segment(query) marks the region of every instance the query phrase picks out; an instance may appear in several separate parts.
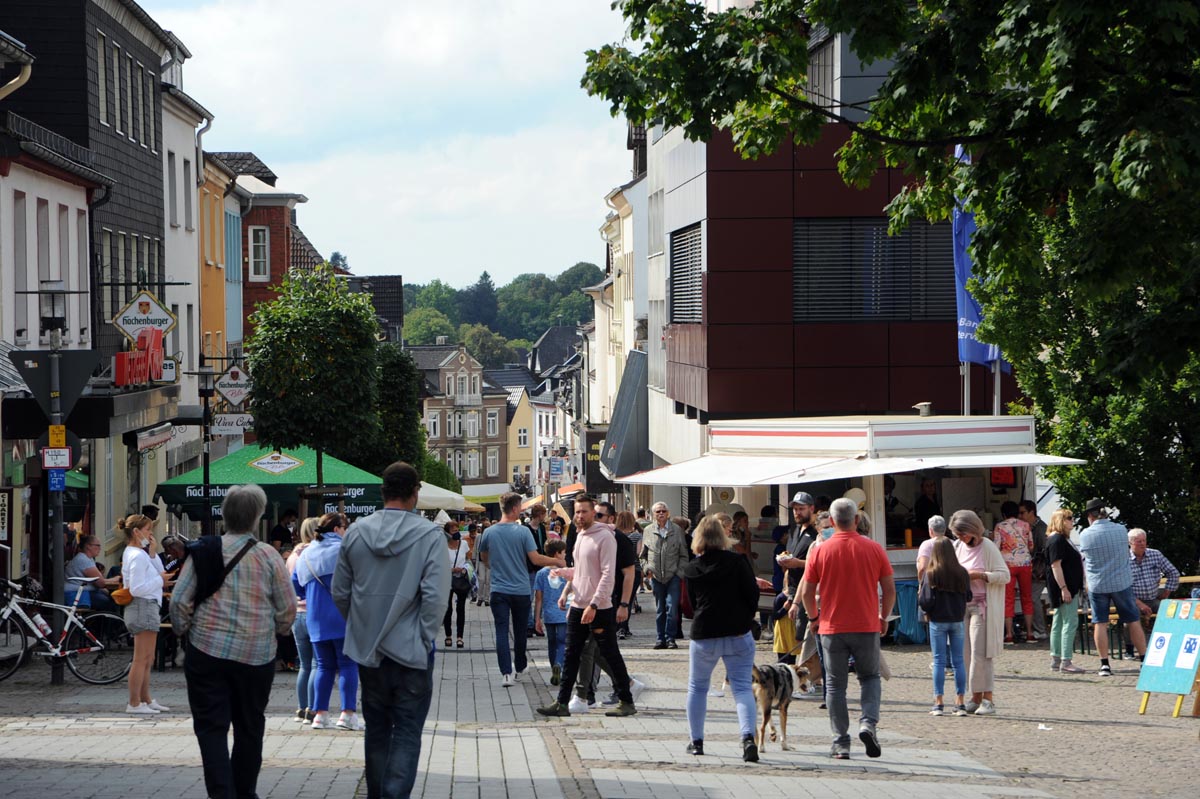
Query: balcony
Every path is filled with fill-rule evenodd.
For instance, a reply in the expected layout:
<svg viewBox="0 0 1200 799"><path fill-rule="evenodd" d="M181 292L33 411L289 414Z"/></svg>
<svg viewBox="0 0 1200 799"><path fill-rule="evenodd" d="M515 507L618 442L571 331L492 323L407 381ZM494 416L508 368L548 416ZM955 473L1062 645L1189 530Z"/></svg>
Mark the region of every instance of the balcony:
<svg viewBox="0 0 1200 799"><path fill-rule="evenodd" d="M479 393L473 393L471 394L457 394L453 395L453 401L455 406L482 406L482 395Z"/></svg>

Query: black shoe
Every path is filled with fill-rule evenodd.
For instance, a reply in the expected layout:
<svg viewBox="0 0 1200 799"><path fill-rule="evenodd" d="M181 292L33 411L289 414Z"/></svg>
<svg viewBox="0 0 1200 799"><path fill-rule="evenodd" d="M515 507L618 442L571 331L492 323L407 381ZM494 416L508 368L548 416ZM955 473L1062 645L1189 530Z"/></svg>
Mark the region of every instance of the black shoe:
<svg viewBox="0 0 1200 799"><path fill-rule="evenodd" d="M881 756L881 749L875 731L868 727L862 727L859 732L859 737L865 747L867 756L871 758L877 758Z"/></svg>
<svg viewBox="0 0 1200 799"><path fill-rule="evenodd" d="M617 634L618 640L627 640L629 637L629 633L623 630L619 630Z"/></svg>
<svg viewBox="0 0 1200 799"><path fill-rule="evenodd" d="M671 649L678 649L678 645L675 639L671 639L667 641L667 647Z"/></svg>
<svg viewBox="0 0 1200 799"><path fill-rule="evenodd" d="M703 740L695 740L688 744L686 751L688 754L700 756L704 755L703 746Z"/></svg>
<svg viewBox="0 0 1200 799"><path fill-rule="evenodd" d="M748 736L742 739L743 753L743 760L746 762L758 762L759 758L758 749L753 737Z"/></svg>
<svg viewBox="0 0 1200 799"><path fill-rule="evenodd" d="M657 650L668 649L668 643L664 640L659 640L661 641L657 641L653 648L653 649Z"/></svg>

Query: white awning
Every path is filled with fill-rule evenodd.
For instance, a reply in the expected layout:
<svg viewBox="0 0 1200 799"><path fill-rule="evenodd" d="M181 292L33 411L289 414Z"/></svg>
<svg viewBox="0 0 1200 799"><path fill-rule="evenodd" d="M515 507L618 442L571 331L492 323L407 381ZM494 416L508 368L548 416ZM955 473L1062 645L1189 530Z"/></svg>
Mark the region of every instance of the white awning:
<svg viewBox="0 0 1200 799"><path fill-rule="evenodd" d="M913 458L869 458L864 456L856 458L844 458L808 468L801 468L771 476L772 478L758 481L757 485L804 483L916 471L934 467L929 459Z"/></svg>
<svg viewBox="0 0 1200 799"><path fill-rule="evenodd" d="M1087 464L1087 460L1034 453L1000 453L992 454L950 455L924 458L929 467L944 468L976 468L999 467L1080 465Z"/></svg>
<svg viewBox="0 0 1200 799"><path fill-rule="evenodd" d="M616 478L618 483L638 485L665 485L723 487L741 487L771 483L773 477L828 464L832 461L845 459L816 456L760 456L712 453L690 460L643 472ZM784 479L775 482L788 482Z"/></svg>

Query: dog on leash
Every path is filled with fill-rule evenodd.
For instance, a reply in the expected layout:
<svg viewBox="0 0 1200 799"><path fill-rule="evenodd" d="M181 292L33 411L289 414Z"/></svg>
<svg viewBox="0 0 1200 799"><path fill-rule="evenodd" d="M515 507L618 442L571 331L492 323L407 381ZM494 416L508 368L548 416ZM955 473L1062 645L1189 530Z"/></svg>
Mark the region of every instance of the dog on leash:
<svg viewBox="0 0 1200 799"><path fill-rule="evenodd" d="M761 721L757 743L760 752L764 751L768 724L770 728L770 741L780 740L782 750L788 750L786 735L788 710L795 690L808 692L812 686L810 670L806 667L780 663L761 666L755 665L752 671L752 687ZM771 712L777 710L780 722L778 732Z"/></svg>

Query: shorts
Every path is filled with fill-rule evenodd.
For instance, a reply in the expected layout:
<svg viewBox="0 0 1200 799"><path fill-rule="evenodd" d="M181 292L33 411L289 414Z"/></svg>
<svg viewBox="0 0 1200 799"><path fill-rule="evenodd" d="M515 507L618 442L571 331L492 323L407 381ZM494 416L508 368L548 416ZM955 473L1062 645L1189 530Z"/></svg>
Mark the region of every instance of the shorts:
<svg viewBox="0 0 1200 799"><path fill-rule="evenodd" d="M133 635L151 631L158 632L160 625L160 613L161 603L155 600L135 597L129 605L124 608L124 619L128 632Z"/></svg>
<svg viewBox="0 0 1200 799"><path fill-rule="evenodd" d="M1108 622L1110 604L1116 606L1119 621L1123 623L1130 623L1140 621L1140 612L1137 607L1132 586L1121 591L1110 593L1091 592L1090 596L1093 624L1102 621Z"/></svg>

